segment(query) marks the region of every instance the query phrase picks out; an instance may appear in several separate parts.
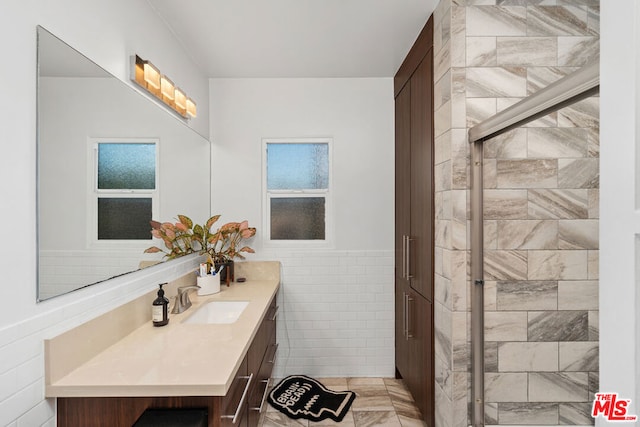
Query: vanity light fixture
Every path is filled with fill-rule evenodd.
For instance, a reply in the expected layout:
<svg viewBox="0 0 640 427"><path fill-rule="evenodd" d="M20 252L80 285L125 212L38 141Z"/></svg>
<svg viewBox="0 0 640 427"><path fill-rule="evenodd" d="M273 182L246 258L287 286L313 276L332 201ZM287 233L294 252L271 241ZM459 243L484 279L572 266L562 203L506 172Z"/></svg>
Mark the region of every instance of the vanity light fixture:
<svg viewBox="0 0 640 427"><path fill-rule="evenodd" d="M197 111L195 102L190 98L180 89L175 86L173 82L166 76L161 74L160 70L149 61L144 60L137 55L133 55L132 61L131 79L137 84L180 115L182 117L187 119L196 117Z"/></svg>

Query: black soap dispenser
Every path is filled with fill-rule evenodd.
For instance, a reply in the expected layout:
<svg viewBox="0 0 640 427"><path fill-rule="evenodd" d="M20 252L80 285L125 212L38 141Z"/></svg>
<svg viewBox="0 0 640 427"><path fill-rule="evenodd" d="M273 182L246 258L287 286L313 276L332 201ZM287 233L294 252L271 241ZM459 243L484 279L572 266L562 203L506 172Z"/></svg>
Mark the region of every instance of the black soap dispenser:
<svg viewBox="0 0 640 427"><path fill-rule="evenodd" d="M154 326L162 326L167 325L169 321L168 314L168 307L169 301L164 295L164 291L161 287L167 283L159 284L159 289L157 293L157 298L153 301L152 310L152 320Z"/></svg>

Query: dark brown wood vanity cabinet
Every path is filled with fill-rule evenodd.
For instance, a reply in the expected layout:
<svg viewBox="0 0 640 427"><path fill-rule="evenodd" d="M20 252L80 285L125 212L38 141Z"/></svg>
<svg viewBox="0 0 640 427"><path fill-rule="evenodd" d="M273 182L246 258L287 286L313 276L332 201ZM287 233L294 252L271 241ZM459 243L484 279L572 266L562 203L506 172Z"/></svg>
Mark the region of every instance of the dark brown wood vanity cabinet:
<svg viewBox="0 0 640 427"><path fill-rule="evenodd" d="M131 427L147 408L206 408L208 413L208 426L213 427L254 427L258 425L262 409L266 411L266 394L269 386L268 382L274 366L277 347L276 336L277 296L274 296L245 357L241 363L233 382L225 396L177 396L155 397L78 397L57 399L57 427Z"/></svg>
<svg viewBox="0 0 640 427"><path fill-rule="evenodd" d="M395 320L395 340L396 374L403 379L428 425L434 426L434 340L433 312L434 276L434 186L433 63L433 19L430 18L399 69L394 79L395 109Z"/></svg>
<svg viewBox="0 0 640 427"><path fill-rule="evenodd" d="M226 427L254 427L258 425L261 414L266 407L266 397L269 387L269 381L274 367L277 348L276 337L276 321L278 310L275 297L274 297L248 351L244 361L229 392L222 400L222 409L221 426Z"/></svg>
<svg viewBox="0 0 640 427"><path fill-rule="evenodd" d="M261 415L266 408L266 396L269 389L269 383L276 359L278 345L276 341L276 320L278 312L278 308L275 297L247 354L249 372L253 374L253 383L248 395L248 426L257 426Z"/></svg>

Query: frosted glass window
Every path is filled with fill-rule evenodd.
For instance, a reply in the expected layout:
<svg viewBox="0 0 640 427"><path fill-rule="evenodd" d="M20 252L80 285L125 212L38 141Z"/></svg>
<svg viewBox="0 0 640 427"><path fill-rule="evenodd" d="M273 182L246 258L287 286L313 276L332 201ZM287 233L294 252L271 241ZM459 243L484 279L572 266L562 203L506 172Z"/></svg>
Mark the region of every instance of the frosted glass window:
<svg viewBox="0 0 640 427"><path fill-rule="evenodd" d="M271 240L325 240L325 197L292 197L290 198L271 198L271 219Z"/></svg>
<svg viewBox="0 0 640 427"><path fill-rule="evenodd" d="M278 245L283 245L290 241L295 247L298 243L313 242L314 247L330 243L327 230L331 230L328 214L330 205L330 174L331 138L287 138L285 139L264 139L265 154L264 175L266 191L265 196L266 217L265 226L269 241L279 241Z"/></svg>
<svg viewBox="0 0 640 427"><path fill-rule="evenodd" d="M328 188L329 174L329 151L327 143L267 143L267 189L272 190L276 189L281 190L324 189Z"/></svg>
<svg viewBox="0 0 640 427"><path fill-rule="evenodd" d="M98 240L150 240L151 238L149 222L152 220L152 198L105 198L99 197L98 202Z"/></svg>
<svg viewBox="0 0 640 427"><path fill-rule="evenodd" d="M158 154L159 141L151 138L93 138L89 140L94 160L94 187L91 193L91 208L93 220L91 232L96 243L104 242L104 247L108 247L116 240L138 241L152 239L149 222L156 216L158 208Z"/></svg>
<svg viewBox="0 0 640 427"><path fill-rule="evenodd" d="M152 143L98 143L98 189L155 189L156 183L156 145Z"/></svg>

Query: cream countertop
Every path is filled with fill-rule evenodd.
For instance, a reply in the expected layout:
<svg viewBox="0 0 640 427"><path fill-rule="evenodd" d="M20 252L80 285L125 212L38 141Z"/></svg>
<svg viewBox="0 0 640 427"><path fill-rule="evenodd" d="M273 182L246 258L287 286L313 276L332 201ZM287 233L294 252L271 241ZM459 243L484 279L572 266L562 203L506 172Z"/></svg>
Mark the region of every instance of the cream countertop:
<svg viewBox="0 0 640 427"><path fill-rule="evenodd" d="M221 293L199 297L196 292L191 292L190 296L193 306L183 313L170 315L169 325L154 328L150 318L151 305L148 306L150 320L57 380L54 375L47 375L46 397L164 396L222 396L226 394L267 310L279 287L279 277L265 280L256 280L248 274L246 283L232 283L230 287L221 286ZM194 313L198 308L209 301L250 301L236 322L229 324L182 324L184 320ZM55 368L55 361L47 359L47 368ZM91 333L100 334L98 329Z"/></svg>

